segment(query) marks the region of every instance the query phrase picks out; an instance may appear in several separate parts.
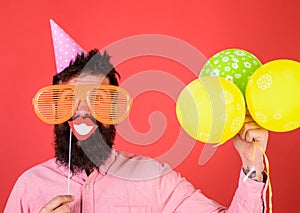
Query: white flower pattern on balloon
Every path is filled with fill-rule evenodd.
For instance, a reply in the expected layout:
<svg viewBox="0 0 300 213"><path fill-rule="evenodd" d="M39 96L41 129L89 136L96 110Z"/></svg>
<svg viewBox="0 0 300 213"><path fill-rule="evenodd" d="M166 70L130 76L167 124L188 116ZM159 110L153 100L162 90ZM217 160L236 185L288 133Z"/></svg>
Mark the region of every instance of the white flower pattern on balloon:
<svg viewBox="0 0 300 213"><path fill-rule="evenodd" d="M272 76L268 74L266 74L262 75L257 81L257 84L258 88L262 89L263 90L270 88L270 87L272 83Z"/></svg>
<svg viewBox="0 0 300 213"><path fill-rule="evenodd" d="M216 60L215 59L214 64L218 64L219 62L219 60Z"/></svg>
<svg viewBox="0 0 300 213"><path fill-rule="evenodd" d="M247 54L245 52L240 50L238 50L234 51L235 54L239 56L244 56Z"/></svg>
<svg viewBox="0 0 300 213"><path fill-rule="evenodd" d="M239 69L237 68L239 67L237 63L232 63L232 67L235 69Z"/></svg>
<svg viewBox="0 0 300 213"><path fill-rule="evenodd" d="M231 67L228 66L224 67L224 70L227 72L231 71L230 70L230 68Z"/></svg>
<svg viewBox="0 0 300 213"><path fill-rule="evenodd" d="M225 113L221 115L220 120L224 122L227 122L228 118L228 114Z"/></svg>
<svg viewBox="0 0 300 213"><path fill-rule="evenodd" d="M227 57L223 57L222 60L224 62L228 62L229 60L230 59L226 56Z"/></svg>
<svg viewBox="0 0 300 213"><path fill-rule="evenodd" d="M225 78L225 79L230 81L233 82L233 77L229 75L228 74Z"/></svg>
<svg viewBox="0 0 300 213"><path fill-rule="evenodd" d="M264 124L268 122L268 118L267 117L264 113L260 112L256 112L255 115L256 120L261 123L265 123Z"/></svg>
<svg viewBox="0 0 300 213"><path fill-rule="evenodd" d="M223 93L224 102L225 104L229 104L233 103L233 96L228 90L224 90Z"/></svg>
<svg viewBox="0 0 300 213"><path fill-rule="evenodd" d="M219 76L220 70L218 69L214 69L210 72L210 76Z"/></svg>
<svg viewBox="0 0 300 213"><path fill-rule="evenodd" d="M244 66L247 68L251 68L251 63L247 61L245 63L244 61Z"/></svg>
<svg viewBox="0 0 300 213"><path fill-rule="evenodd" d="M241 126L241 123L242 125L244 119L242 117L239 117L235 118L232 122L230 129L231 132L235 132L238 131Z"/></svg>
<svg viewBox="0 0 300 213"><path fill-rule="evenodd" d="M241 78L241 74L235 74L235 76L237 79Z"/></svg>
<svg viewBox="0 0 300 213"><path fill-rule="evenodd" d="M208 141L210 136L208 133L203 132L199 132L197 135L199 136L197 137L201 139L199 140Z"/></svg>
<svg viewBox="0 0 300 213"><path fill-rule="evenodd" d="M243 109L243 105L239 104L237 104L236 107L237 111L241 111Z"/></svg>
<svg viewBox="0 0 300 213"><path fill-rule="evenodd" d="M282 119L282 114L278 112L276 114L275 112L273 116L274 118L274 119L278 120Z"/></svg>
<svg viewBox="0 0 300 213"><path fill-rule="evenodd" d="M283 127L284 130L288 131L292 129L296 129L296 128L300 127L300 122L296 121L294 121L286 123Z"/></svg>
<svg viewBox="0 0 300 213"><path fill-rule="evenodd" d="M238 63L239 61L237 58L233 57L232 60L233 62Z"/></svg>

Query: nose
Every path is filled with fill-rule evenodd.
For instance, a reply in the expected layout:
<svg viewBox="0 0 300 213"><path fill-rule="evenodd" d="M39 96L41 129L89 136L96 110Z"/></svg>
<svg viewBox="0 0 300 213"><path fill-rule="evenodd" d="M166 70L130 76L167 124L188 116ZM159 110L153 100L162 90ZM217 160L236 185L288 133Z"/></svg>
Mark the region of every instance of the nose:
<svg viewBox="0 0 300 213"><path fill-rule="evenodd" d="M75 114L83 117L88 114L89 115L90 113L86 103L84 100L80 100Z"/></svg>

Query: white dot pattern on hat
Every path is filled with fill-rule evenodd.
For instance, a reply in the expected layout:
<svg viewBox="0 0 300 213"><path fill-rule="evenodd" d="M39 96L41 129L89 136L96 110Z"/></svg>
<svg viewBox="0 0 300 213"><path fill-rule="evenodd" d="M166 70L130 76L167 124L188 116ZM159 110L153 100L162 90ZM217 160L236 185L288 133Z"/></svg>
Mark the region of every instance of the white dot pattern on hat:
<svg viewBox="0 0 300 213"><path fill-rule="evenodd" d="M70 61L76 57L78 53L86 52L73 40L75 39L72 38L60 27L51 19L50 18L50 23L51 27L53 42L54 49L56 62L57 73L59 73L65 68L69 65Z"/></svg>

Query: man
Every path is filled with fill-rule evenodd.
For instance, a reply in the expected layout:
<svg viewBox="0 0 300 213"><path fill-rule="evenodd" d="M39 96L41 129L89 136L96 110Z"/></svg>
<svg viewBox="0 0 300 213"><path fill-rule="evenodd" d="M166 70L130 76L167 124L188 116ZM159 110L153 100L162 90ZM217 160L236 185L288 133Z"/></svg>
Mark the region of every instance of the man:
<svg viewBox="0 0 300 213"><path fill-rule="evenodd" d="M80 99L76 106L74 114L69 120L55 126L55 158L34 167L27 171L18 179L10 196L4 212L8 213L29 212L38 212L42 213L55 212L140 212L237 212L241 213L262 212L264 208L263 193L265 185L263 182L264 176L263 154L259 151L255 153L254 161L252 157L255 146L254 139L265 149L267 144L268 132L256 124L248 114L245 123L239 134L234 139L235 146L241 157L243 171L241 171L239 185L229 208L227 209L206 197L177 173L171 170L166 164L162 165L150 159L121 152L113 149L113 145L116 132L114 125L99 122L93 115L89 100L86 96ZM98 85L113 85L118 86L118 73L109 61L109 57L105 52L102 56L98 50L93 50L86 54L82 53L60 73L54 76L53 85L76 85L79 89L83 86ZM72 173L70 179L70 195L66 195L65 187L68 176L68 165ZM71 155L71 162L69 158L69 139L70 127L72 132ZM252 168L256 169L250 173L248 181L243 181L244 177Z"/></svg>

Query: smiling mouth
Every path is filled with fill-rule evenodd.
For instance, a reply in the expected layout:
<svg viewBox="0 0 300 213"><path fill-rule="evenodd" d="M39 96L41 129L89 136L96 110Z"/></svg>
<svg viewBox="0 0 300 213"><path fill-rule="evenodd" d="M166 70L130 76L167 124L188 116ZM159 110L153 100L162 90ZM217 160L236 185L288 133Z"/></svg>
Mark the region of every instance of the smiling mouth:
<svg viewBox="0 0 300 213"><path fill-rule="evenodd" d="M85 124L86 123L84 123L77 125L78 124L74 124L74 128L78 134L82 135L86 135L90 133L92 130L94 126L90 126Z"/></svg>
<svg viewBox="0 0 300 213"><path fill-rule="evenodd" d="M69 125L72 129L74 135L77 139L81 141L85 140L91 136L95 131L98 127L95 120L89 116L85 116L84 118L81 116L77 116L76 119L75 119L68 121L69 123Z"/></svg>

